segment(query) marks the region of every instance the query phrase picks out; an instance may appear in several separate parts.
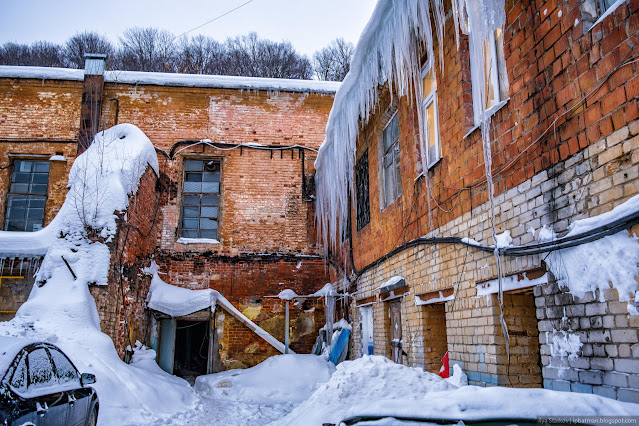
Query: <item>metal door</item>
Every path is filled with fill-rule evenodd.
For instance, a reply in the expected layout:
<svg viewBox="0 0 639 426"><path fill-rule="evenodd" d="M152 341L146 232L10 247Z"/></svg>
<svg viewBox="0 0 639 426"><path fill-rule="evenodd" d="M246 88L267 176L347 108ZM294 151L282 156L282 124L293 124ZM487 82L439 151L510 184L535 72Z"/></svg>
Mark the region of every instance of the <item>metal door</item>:
<svg viewBox="0 0 639 426"><path fill-rule="evenodd" d="M170 374L173 374L175 341L176 325L176 320L172 318L170 319L162 319L160 327L160 340L159 344L160 348L158 359L158 365L165 371Z"/></svg>
<svg viewBox="0 0 639 426"><path fill-rule="evenodd" d="M390 328L391 348L391 357L393 361L400 364L403 362L402 351L402 337L401 314L401 302L399 301L389 303Z"/></svg>

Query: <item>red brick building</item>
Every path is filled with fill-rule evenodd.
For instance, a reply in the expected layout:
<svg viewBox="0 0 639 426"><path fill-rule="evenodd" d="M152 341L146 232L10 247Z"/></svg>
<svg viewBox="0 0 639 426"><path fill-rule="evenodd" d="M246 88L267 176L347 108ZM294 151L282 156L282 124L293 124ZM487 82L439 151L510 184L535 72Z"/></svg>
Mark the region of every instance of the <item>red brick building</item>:
<svg viewBox="0 0 639 426"><path fill-rule="evenodd" d="M628 218L617 230L631 248L622 255L604 251L595 256L581 258L585 272L569 277L557 276L557 256L569 256L569 251L532 251L548 230L564 243L571 223L607 212L639 194L639 2L551 1L506 0L492 16L504 19L487 33L482 49L472 50L466 15L460 18L461 33L456 34L457 17L449 2L431 2L431 15L421 2L380 2L356 50L352 70L337 94L317 164L318 210L332 260L343 265L334 271L337 278L349 274L354 356L371 353L388 356L396 361L438 373L444 353L463 368L472 384L536 387L597 394L639 403L639 325L636 272L637 240L624 237L638 232L636 219ZM481 112L486 111L494 187L494 210L490 201L481 124ZM600 268L632 271L630 278L601 280L583 294L576 290ZM491 221L494 212L495 234L524 249L501 249L499 277ZM509 344L500 322L502 314L508 331Z"/></svg>
<svg viewBox="0 0 639 426"><path fill-rule="evenodd" d="M0 225L4 231L35 230L50 223L64 200L67 175L74 160L94 132L122 122L138 126L152 141L158 153L160 174L147 170L126 214L122 213L117 237L111 244L112 260L108 286L92 286L104 332L112 337L121 356L127 346L138 340L158 348L168 370L190 369L201 374L218 369L251 366L278 352L226 311L199 311L178 319L145 308L150 278L141 270L156 261L164 282L191 289L213 288L221 293L248 318L283 342L284 338L284 302L273 297L287 287L302 295L321 289L328 279L314 229L314 162L337 87L335 83L268 79L109 71L101 75L99 57L91 59L98 72L75 70L28 67L0 67ZM33 272L42 256L23 256L3 248L0 286L2 319L8 320L29 295ZM308 353L324 321L322 305L311 300L303 306L291 306L291 349ZM26 209L15 200L29 199ZM20 186L24 178L31 184Z"/></svg>

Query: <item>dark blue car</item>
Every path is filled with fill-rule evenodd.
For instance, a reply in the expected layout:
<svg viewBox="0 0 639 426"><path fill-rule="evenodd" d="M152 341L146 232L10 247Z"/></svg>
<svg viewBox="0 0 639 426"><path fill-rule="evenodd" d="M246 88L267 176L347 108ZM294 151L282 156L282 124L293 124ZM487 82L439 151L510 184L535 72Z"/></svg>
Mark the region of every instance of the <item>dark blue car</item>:
<svg viewBox="0 0 639 426"><path fill-rule="evenodd" d="M0 337L0 425L89 425L93 426L97 423L99 404L97 393L89 384L95 383L95 376L91 374L80 374L68 357L57 347L49 343L10 337Z"/></svg>

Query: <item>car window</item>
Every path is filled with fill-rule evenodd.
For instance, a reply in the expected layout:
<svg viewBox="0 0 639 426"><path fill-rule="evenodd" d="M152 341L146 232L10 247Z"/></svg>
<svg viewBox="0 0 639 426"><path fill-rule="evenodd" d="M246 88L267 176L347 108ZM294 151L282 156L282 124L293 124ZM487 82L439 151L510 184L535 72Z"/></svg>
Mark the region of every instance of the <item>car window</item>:
<svg viewBox="0 0 639 426"><path fill-rule="evenodd" d="M44 348L40 348L33 351L28 354L28 374L29 378L28 393L36 392L40 389L50 387L58 382L57 381L53 374L52 366L49 358Z"/></svg>
<svg viewBox="0 0 639 426"><path fill-rule="evenodd" d="M22 392L26 391L27 387L27 379L26 356L22 355L20 360L13 374L10 384L15 391Z"/></svg>
<svg viewBox="0 0 639 426"><path fill-rule="evenodd" d="M54 364L56 368L56 374L60 384L66 384L72 382L76 382L79 386L79 375L76 369L67 358L66 356L59 351L51 348L49 348L49 352L53 360Z"/></svg>

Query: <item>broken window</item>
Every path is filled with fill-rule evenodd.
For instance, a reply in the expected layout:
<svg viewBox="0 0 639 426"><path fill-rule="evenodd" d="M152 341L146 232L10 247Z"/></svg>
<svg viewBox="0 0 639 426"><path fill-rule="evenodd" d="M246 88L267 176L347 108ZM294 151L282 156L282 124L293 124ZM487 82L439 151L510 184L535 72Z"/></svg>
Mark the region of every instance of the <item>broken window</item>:
<svg viewBox="0 0 639 426"><path fill-rule="evenodd" d="M381 139L382 165L382 181L383 203L382 208L385 208L398 198L401 193L400 158L399 141L399 116L396 111L383 130Z"/></svg>
<svg viewBox="0 0 639 426"><path fill-rule="evenodd" d="M474 119L475 125L479 125L481 120L481 112L482 106L486 113L486 116L490 116L500 108L504 104L508 97L508 80L505 62L503 43L503 30L499 28L490 34L489 38L482 47L481 51L483 56L484 72L484 92L482 98L481 88L476 86L475 77L473 77L473 97ZM473 38L470 37L471 72L474 76L478 71L475 67L483 62L474 57Z"/></svg>
<svg viewBox="0 0 639 426"><path fill-rule="evenodd" d="M366 151L359 159L356 164L355 176L356 180L356 203L357 213L356 222L358 231L370 222L370 205L369 196L368 151Z"/></svg>
<svg viewBox="0 0 639 426"><path fill-rule="evenodd" d="M42 229L44 222L44 216L49 174L49 161L14 160L10 181L10 185L5 216L4 229L8 231L36 231Z"/></svg>
<svg viewBox="0 0 639 426"><path fill-rule="evenodd" d="M219 160L200 160L186 159L185 164L181 217L181 237L188 238L217 239L218 235L218 222L220 187L220 177L221 165Z"/></svg>

